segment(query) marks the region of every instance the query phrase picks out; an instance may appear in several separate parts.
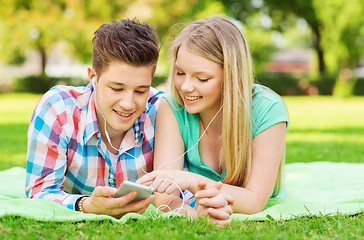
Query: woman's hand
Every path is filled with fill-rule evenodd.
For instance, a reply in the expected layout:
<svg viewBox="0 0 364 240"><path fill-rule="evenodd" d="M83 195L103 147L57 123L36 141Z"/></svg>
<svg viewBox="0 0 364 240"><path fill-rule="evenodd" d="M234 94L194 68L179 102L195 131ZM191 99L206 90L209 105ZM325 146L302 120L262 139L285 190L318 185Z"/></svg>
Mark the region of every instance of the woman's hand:
<svg viewBox="0 0 364 240"><path fill-rule="evenodd" d="M196 186L197 180L195 177L196 175L192 173L180 170L164 169L160 170L156 170L152 172L145 175L135 182L141 184L148 186L152 186L156 192L170 194L176 193L176 192L180 193L178 187L183 191L188 189L192 192L194 185Z"/></svg>
<svg viewBox="0 0 364 240"><path fill-rule="evenodd" d="M233 197L229 195L221 193L222 182L218 182L211 187L207 188L207 184L201 180L198 185L201 190L196 193L195 195L197 203L197 209L199 216L209 216L210 221L217 223L218 226L223 226L230 223L231 219L230 217L233 212L231 207L229 206L233 204Z"/></svg>
<svg viewBox="0 0 364 240"><path fill-rule="evenodd" d="M137 196L137 192L131 192L124 196L116 198L112 197L116 194L116 188L105 186L97 186L94 190L90 197L85 200L83 204L83 208L85 213L90 213L106 215L112 216L116 218L120 218L126 214L132 212L136 213L141 214L145 211L153 200L154 196L153 195L148 198L135 203L131 203L135 198Z"/></svg>

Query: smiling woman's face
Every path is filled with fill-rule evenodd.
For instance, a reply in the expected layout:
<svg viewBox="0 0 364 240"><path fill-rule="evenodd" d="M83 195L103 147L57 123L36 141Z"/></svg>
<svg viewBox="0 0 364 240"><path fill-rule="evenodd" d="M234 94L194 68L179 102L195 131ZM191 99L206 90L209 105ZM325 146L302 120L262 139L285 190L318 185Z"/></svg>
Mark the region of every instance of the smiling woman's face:
<svg viewBox="0 0 364 240"><path fill-rule="evenodd" d="M176 70L174 80L174 84L182 100L183 100L186 111L190 113L210 113L215 114L220 108L222 100L222 89L224 78L223 67L219 64L198 55L191 51L183 45L180 46L176 57L175 68Z"/></svg>

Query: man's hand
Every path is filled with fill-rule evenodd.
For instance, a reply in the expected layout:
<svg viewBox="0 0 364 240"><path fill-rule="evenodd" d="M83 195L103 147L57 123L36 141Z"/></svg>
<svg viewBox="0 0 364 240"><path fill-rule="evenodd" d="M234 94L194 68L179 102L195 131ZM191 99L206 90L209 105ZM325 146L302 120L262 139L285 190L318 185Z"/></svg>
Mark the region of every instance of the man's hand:
<svg viewBox="0 0 364 240"><path fill-rule="evenodd" d="M91 196L85 200L83 204L83 208L85 213L90 213L106 215L112 216L116 218L120 218L126 214L132 212L136 213L141 214L145 211L153 200L154 196L152 195L146 199L133 203L130 202L134 200L138 193L136 192L131 192L124 196L116 198L112 198L116 193L116 188L105 186L97 186L94 190Z"/></svg>

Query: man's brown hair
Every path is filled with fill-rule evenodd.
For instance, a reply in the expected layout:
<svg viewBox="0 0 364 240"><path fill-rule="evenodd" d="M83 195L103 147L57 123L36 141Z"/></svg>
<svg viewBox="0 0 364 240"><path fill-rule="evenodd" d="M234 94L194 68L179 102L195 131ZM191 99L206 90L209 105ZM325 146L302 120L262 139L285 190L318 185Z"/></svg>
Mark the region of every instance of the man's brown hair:
<svg viewBox="0 0 364 240"><path fill-rule="evenodd" d="M110 23L102 25L95 31L93 41L93 48L92 65L95 70L97 75L100 76L107 68L112 61L117 60L121 61L134 66L143 66L152 65L154 66L153 73L154 74L159 55L159 43L158 36L154 28L145 22L141 23L137 20L124 19L119 21L113 21Z"/></svg>

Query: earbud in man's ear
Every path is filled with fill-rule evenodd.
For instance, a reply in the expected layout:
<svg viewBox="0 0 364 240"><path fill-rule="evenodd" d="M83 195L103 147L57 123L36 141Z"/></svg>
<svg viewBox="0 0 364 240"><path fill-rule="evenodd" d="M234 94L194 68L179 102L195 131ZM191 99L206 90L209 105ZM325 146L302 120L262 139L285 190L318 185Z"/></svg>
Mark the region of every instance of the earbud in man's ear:
<svg viewBox="0 0 364 240"><path fill-rule="evenodd" d="M95 78L97 77L92 77L91 82L94 87L95 87Z"/></svg>

